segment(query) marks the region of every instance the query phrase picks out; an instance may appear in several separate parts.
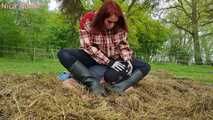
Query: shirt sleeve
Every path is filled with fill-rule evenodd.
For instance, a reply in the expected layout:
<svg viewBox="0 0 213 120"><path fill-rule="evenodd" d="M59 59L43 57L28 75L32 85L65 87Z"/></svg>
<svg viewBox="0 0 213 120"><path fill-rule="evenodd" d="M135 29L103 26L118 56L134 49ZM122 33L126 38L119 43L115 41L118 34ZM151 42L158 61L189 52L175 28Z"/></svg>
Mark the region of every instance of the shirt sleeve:
<svg viewBox="0 0 213 120"><path fill-rule="evenodd" d="M83 50L89 54L97 63L101 64L105 64L105 65L109 63L110 61L110 59L103 54L101 50L100 50L96 47L92 45L91 40L92 40L91 35L88 31L84 29L80 29L80 40L81 48L83 48Z"/></svg>
<svg viewBox="0 0 213 120"><path fill-rule="evenodd" d="M127 38L128 35L127 32L120 32L119 35L119 39L122 41L119 43L120 51L120 57L125 61L131 60L132 58L132 56L133 52L128 43Z"/></svg>

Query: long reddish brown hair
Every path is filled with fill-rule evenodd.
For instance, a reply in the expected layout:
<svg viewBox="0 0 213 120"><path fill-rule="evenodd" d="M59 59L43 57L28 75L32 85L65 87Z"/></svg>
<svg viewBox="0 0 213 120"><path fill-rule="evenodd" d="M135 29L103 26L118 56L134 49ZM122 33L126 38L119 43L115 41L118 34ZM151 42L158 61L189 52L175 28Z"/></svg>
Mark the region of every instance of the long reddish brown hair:
<svg viewBox="0 0 213 120"><path fill-rule="evenodd" d="M126 24L124 16L121 9L117 3L112 0L105 0L105 1L102 6L97 13L97 14L92 24L92 31L96 33L104 32L107 29L103 26L105 26L104 21L107 18L114 14L115 15L118 17L118 22L115 23L115 25L112 30L114 32L112 33L117 33L118 31L123 30L128 31L128 28Z"/></svg>

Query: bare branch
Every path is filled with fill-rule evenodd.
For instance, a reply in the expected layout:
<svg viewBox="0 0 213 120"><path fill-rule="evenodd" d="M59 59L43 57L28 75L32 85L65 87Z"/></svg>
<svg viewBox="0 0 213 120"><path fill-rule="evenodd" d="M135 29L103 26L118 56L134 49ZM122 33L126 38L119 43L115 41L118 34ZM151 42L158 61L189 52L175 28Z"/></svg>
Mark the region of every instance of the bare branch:
<svg viewBox="0 0 213 120"><path fill-rule="evenodd" d="M191 3L187 0L183 0L187 3L188 7L189 5L192 9L192 7Z"/></svg>
<svg viewBox="0 0 213 120"><path fill-rule="evenodd" d="M202 27L210 24L213 23L213 20L209 20L211 21L201 22L204 24L201 24Z"/></svg>
<svg viewBox="0 0 213 120"><path fill-rule="evenodd" d="M198 17L197 20L198 20L204 16L201 16L202 13L206 13L206 16L208 17L208 15L211 20L212 16L213 16L213 8L209 8L209 6L208 5L203 6L203 9L199 9L199 11L198 11ZM209 9L208 8L209 8Z"/></svg>
<svg viewBox="0 0 213 120"><path fill-rule="evenodd" d="M186 9L184 7L182 0L178 0L180 4L180 6L182 10L189 19L191 19L191 17L190 13L188 13Z"/></svg>
<svg viewBox="0 0 213 120"><path fill-rule="evenodd" d="M158 11L168 10L178 8L180 6L176 5L174 6L172 6L164 8L159 9Z"/></svg>
<svg viewBox="0 0 213 120"><path fill-rule="evenodd" d="M213 32L209 32L211 33L207 33L200 36L201 37L206 37L212 35L213 35Z"/></svg>
<svg viewBox="0 0 213 120"><path fill-rule="evenodd" d="M193 33L189 30L181 25L180 25L176 22L165 20L167 19L162 19L164 22L169 23L174 25L179 29L181 29L187 32L192 35Z"/></svg>

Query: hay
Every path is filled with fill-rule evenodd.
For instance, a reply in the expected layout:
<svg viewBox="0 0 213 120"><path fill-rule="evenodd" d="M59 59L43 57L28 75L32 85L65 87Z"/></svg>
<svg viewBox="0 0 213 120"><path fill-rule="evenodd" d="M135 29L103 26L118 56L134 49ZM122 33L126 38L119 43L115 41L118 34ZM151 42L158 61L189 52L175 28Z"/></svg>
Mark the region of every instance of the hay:
<svg viewBox="0 0 213 120"><path fill-rule="evenodd" d="M102 97L95 97L88 93L83 87L78 89L81 91L77 93L71 90L63 88L61 81L57 80L55 75L49 74L48 75L34 74L24 76L16 75L11 75L5 74L0 76L0 120L5 120L9 119L14 120L38 120L42 119L53 120L126 120L139 120L143 119L148 120L178 120L183 119L187 120L190 119L202 120L213 119L213 85L206 85L190 80L175 80L174 76L162 71L156 71L158 72L153 72L144 80L139 83L134 90L130 91L125 95L121 96L113 95L104 98ZM86 98L81 96L83 95L89 96Z"/></svg>

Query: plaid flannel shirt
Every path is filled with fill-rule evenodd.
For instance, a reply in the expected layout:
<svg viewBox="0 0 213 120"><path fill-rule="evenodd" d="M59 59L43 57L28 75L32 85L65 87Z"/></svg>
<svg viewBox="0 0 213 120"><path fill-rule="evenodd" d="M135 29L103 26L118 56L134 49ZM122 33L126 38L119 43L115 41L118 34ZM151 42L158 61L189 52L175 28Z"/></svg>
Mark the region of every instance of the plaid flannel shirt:
<svg viewBox="0 0 213 120"><path fill-rule="evenodd" d="M113 34L109 31L104 34L93 34L90 32L91 28L90 26L92 20L95 15L94 13L90 12L81 17L80 24L80 47L94 59L97 63L101 64L105 64L105 65L109 63L111 59L115 59L114 60L118 59L122 59L125 61L131 60L133 51L130 48L127 39L127 32L125 31L121 31L115 34Z"/></svg>

